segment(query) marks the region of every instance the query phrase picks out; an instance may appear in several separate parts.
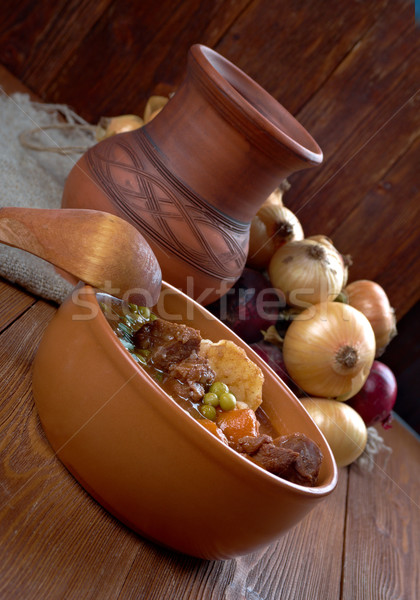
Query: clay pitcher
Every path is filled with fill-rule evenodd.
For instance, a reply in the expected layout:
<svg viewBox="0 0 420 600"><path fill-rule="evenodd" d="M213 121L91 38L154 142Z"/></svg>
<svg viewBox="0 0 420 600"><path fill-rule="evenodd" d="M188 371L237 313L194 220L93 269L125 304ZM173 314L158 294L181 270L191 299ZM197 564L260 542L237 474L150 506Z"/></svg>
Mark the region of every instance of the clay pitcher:
<svg viewBox="0 0 420 600"><path fill-rule="evenodd" d="M63 207L98 209L113 213L126 219L137 227L150 244L161 266L163 278L203 304L208 304L224 294L242 273L247 257L250 222L263 202L282 180L293 172L322 162L322 152L310 135L278 102L243 72L216 52L202 45L193 45L189 52L186 77L177 91L158 115L143 128L108 138L89 149L73 168L67 180L63 196Z"/></svg>

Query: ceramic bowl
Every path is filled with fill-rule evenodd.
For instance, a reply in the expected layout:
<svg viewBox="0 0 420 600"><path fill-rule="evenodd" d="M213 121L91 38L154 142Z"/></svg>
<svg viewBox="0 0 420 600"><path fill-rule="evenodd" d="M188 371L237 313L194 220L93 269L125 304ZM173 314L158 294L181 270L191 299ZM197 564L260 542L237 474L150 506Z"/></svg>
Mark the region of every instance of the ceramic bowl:
<svg viewBox="0 0 420 600"><path fill-rule="evenodd" d="M248 553L268 544L294 525L335 488L337 481L337 468L325 439L298 400L286 386L246 344L201 306L169 285L164 283L156 312L164 318L183 321L200 330L203 337L213 340L230 339L242 347L264 372L263 408L281 435L301 431L319 444L324 456L317 487L309 488L288 482L265 471L223 444L178 406L142 368L138 367L116 337L102 313L94 289L84 286L61 306L45 332L35 359L33 377L34 398L45 433L58 457L81 484L103 507L142 536L178 551L206 559L225 559Z"/></svg>

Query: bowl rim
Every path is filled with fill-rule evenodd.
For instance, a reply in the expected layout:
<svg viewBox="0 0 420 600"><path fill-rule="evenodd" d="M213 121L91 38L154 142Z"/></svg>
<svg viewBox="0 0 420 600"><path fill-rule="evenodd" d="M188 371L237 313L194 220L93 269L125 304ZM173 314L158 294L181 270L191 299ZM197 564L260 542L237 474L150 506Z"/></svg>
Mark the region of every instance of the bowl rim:
<svg viewBox="0 0 420 600"><path fill-rule="evenodd" d="M120 342L108 322L98 302L97 293L102 294L102 290L97 290L88 285L81 286L72 291L68 299L72 301L73 306L87 308L92 304L96 307L94 315L88 322L93 334L105 352L112 356L115 367L132 386L140 387L139 394L144 394L144 383L151 387L161 398L162 403L155 403L154 408L159 411L166 413L165 418L171 415L185 425L187 435L196 446L203 447L203 440L206 439L206 444L220 463L225 464L227 457L239 466L234 473L239 477L252 477L257 478L259 484L294 492L299 496L318 498L328 495L335 489L338 479L338 471L334 457L324 436L306 410L287 386L264 361L235 334L210 312L188 296L167 282L162 281L162 289L166 289L182 298L185 302L189 302L207 318L216 322L227 334L227 338L241 345L257 364L268 370L274 377L292 396L291 401L295 398L306 417L318 431L325 443L325 447L328 451L332 470L330 475L323 484L312 487L305 486L294 483L273 474L250 461L225 444L201 425L184 409L132 358L130 354ZM80 303L74 302L75 292L86 296ZM324 460L326 454L323 449ZM203 431L207 439L203 437Z"/></svg>

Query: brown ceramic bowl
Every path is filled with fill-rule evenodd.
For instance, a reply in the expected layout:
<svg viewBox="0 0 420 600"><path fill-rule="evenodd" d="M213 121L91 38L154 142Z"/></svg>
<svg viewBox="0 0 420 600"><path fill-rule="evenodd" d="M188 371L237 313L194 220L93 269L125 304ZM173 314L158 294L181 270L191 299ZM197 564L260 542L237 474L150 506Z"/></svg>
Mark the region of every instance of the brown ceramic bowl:
<svg viewBox="0 0 420 600"><path fill-rule="evenodd" d="M337 468L330 450L319 430L290 390L247 345L202 307L165 283L156 312L165 318L179 319L199 329L203 336L213 340L230 339L242 347L264 372L263 408L281 434L303 432L319 444L324 457L318 486L309 488L285 481L263 470L224 445L176 404L142 368L138 367L116 337L101 311L94 290L89 287L81 288L77 297L71 297L62 305L46 330L35 360L33 378L33 391L41 422L52 447L68 469L91 495L110 512L131 528L147 538L182 552L207 559L224 559L251 552L273 541L304 517L315 505L334 490L337 480Z"/></svg>

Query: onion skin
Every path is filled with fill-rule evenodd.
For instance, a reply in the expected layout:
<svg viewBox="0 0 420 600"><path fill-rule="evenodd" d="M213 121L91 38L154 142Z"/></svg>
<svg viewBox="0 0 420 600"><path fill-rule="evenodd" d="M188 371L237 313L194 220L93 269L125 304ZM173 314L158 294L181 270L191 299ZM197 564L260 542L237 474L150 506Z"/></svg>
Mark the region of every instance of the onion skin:
<svg viewBox="0 0 420 600"><path fill-rule="evenodd" d="M145 122L139 116L130 114L125 115L121 115L114 117L102 117L97 125L96 136L97 142L117 134L135 130L143 126Z"/></svg>
<svg viewBox="0 0 420 600"><path fill-rule="evenodd" d="M396 324L396 320L394 310L391 306L387 295L384 289L378 283L368 280L358 280L348 285L344 291L346 299L349 304L362 312L368 319L371 324L375 334L377 351L376 352L376 357L381 356L389 343L397 333Z"/></svg>
<svg viewBox="0 0 420 600"><path fill-rule="evenodd" d="M366 446L368 434L366 426L359 414L346 403L338 402L334 400L319 398L305 398L300 400L304 407L317 425L325 437L332 451L338 467L343 467L348 465L355 461L363 452Z"/></svg>
<svg viewBox="0 0 420 600"><path fill-rule="evenodd" d="M253 218L250 227L249 248L248 252L247 265L259 269L263 269L267 268L270 261L276 250L287 242L291 241L302 240L304 237L303 229L298 219L292 211L280 204L266 201Z"/></svg>
<svg viewBox="0 0 420 600"><path fill-rule="evenodd" d="M153 95L149 97L144 110L143 119L145 124L151 121L164 107L168 103L169 97Z"/></svg>
<svg viewBox="0 0 420 600"><path fill-rule="evenodd" d="M276 204L284 207L283 201L283 197L286 192L290 190L291 186L287 180L288 179L283 179L279 185L268 197L265 202L265 204Z"/></svg>
<svg viewBox="0 0 420 600"><path fill-rule="evenodd" d="M285 334L283 346L283 356L287 371L298 386L311 396L335 398L341 401L347 400L356 394L363 386L370 372L375 352L375 337L370 323L362 313L349 305L336 302L324 302L306 309L292 321Z"/></svg>
<svg viewBox="0 0 420 600"><path fill-rule="evenodd" d="M340 294L346 277L345 273L346 269L343 258L336 248L331 244L325 236L315 236L299 241L289 242L276 250L268 266L268 274L273 287L285 294L288 305L304 309L312 304L328 301L332 301Z"/></svg>
<svg viewBox="0 0 420 600"><path fill-rule="evenodd" d="M369 375L363 387L347 404L356 410L364 420L366 426L371 426L377 423L381 423L385 430L391 428L392 416L391 412L395 404L397 396L397 381L391 369L386 365L378 361L374 361Z"/></svg>

